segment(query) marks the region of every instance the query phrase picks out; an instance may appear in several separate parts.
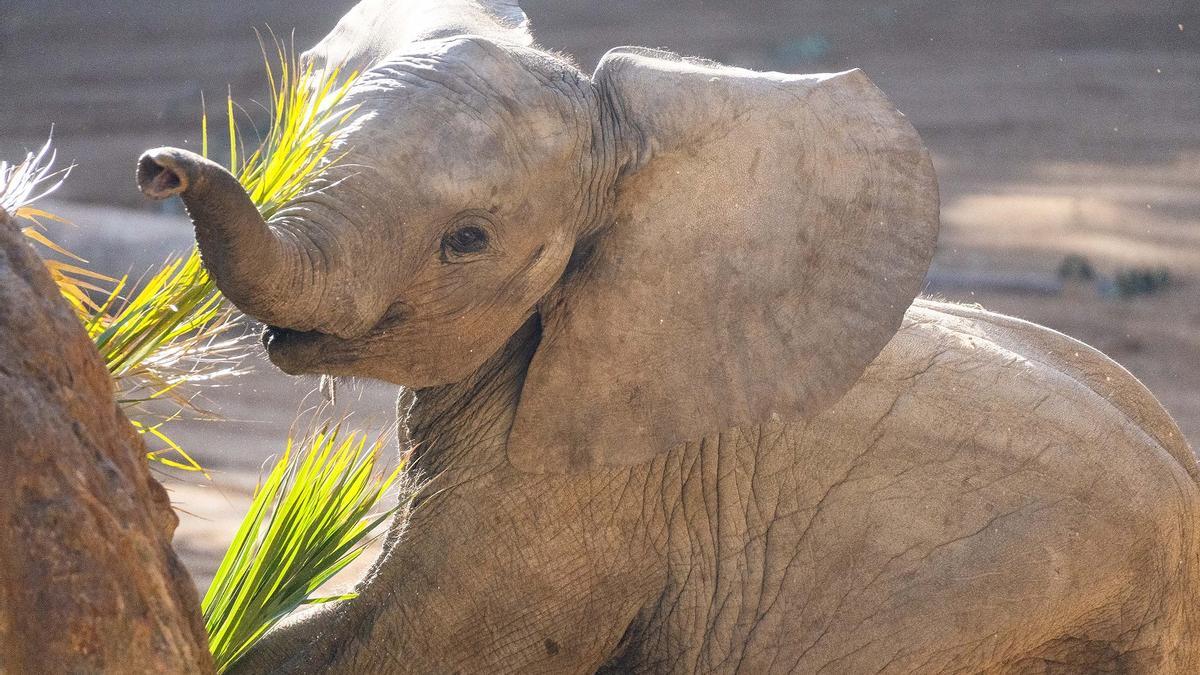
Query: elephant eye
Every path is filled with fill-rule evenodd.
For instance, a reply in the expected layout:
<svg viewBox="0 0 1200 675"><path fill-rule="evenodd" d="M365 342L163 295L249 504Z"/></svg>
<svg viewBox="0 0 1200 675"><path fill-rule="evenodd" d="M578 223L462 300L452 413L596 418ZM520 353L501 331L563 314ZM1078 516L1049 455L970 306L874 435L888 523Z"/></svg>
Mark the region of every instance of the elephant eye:
<svg viewBox="0 0 1200 675"><path fill-rule="evenodd" d="M477 226L464 226L445 235L442 240L442 249L443 257L464 255L481 252L488 246L488 236L485 230Z"/></svg>

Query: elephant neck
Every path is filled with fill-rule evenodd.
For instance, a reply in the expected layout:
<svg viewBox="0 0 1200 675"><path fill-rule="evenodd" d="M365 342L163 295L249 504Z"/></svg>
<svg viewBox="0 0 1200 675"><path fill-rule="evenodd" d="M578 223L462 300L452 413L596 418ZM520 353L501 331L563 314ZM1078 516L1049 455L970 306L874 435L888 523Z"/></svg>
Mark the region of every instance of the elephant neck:
<svg viewBox="0 0 1200 675"><path fill-rule="evenodd" d="M534 315L508 341L505 346L465 380L452 384L416 390L416 399L406 417L401 409L401 421L407 424L413 451L413 466L426 475L438 474L450 470L472 474L491 470L507 461L505 447L526 372L540 336L540 320Z"/></svg>

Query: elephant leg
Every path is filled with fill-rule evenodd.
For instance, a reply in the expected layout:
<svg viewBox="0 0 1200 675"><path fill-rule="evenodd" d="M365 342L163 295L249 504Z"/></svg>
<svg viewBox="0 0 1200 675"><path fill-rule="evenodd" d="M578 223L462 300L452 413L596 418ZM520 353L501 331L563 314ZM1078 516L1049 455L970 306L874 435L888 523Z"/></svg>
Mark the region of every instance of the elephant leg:
<svg viewBox="0 0 1200 675"><path fill-rule="evenodd" d="M274 631L266 644L241 665L237 672L420 673L445 672L592 672L611 654L630 622L653 592L654 579L643 573L642 557L628 545L627 526L614 520L617 485L589 501L583 491L556 489L538 477L499 471L455 485L436 479L421 491L429 497L416 505L410 521L359 589L359 597ZM517 485L521 481L535 481L538 485Z"/></svg>

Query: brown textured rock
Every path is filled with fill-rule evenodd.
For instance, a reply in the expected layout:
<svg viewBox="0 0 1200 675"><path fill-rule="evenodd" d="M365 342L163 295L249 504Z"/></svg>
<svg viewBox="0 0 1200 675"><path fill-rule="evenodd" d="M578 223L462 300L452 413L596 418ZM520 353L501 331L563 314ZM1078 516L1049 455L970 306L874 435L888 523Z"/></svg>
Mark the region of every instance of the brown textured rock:
<svg viewBox="0 0 1200 675"><path fill-rule="evenodd" d="M170 545L177 519L164 489L149 474L143 443L115 403L111 381L96 352L38 258L10 219L0 210L0 552L0 673L112 672L201 673L212 671L195 587Z"/></svg>

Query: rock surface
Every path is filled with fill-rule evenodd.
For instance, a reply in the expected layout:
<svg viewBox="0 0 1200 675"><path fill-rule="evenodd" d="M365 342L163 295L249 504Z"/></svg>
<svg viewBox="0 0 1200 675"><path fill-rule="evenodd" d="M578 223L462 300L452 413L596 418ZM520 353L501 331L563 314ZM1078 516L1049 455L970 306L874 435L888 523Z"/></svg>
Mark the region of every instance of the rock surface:
<svg viewBox="0 0 1200 675"><path fill-rule="evenodd" d="M94 348L15 223L0 210L0 482L0 673L114 672L195 673L212 672L195 586L170 545L178 521L164 489L150 476L142 441L114 401L112 382Z"/></svg>

